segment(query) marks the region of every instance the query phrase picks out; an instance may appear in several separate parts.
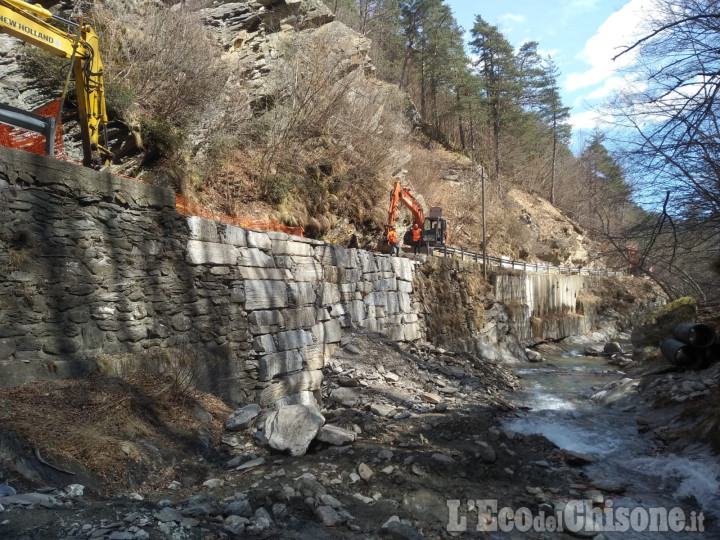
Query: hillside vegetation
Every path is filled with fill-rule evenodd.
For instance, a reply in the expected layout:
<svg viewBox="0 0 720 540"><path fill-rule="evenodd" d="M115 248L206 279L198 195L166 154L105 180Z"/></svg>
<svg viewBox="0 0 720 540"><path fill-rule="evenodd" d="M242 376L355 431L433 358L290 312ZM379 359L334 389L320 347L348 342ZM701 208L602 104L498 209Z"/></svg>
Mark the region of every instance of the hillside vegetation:
<svg viewBox="0 0 720 540"><path fill-rule="evenodd" d="M218 211L252 217L272 217L290 225L303 225L308 236L368 247L376 246L386 218L387 197L393 178L402 178L426 206L442 206L450 224L451 244L473 250L482 250L481 181L486 181L488 253L570 266L627 268L630 262L662 284L671 297L690 291L704 301L716 278L707 262L695 263L693 277L674 260L673 240L662 227L663 213L640 206L626 166L604 134L596 131L577 156L570 151L569 109L560 101L559 72L551 58L540 55L538 42L530 41L516 48L479 13L473 21L456 21L445 0L268 0L222 4L195 0L174 4L96 4L86 15L101 36L112 125L110 131L115 170L171 187ZM13 52L3 54L19 60L26 83L52 98L61 92L64 69L55 59L15 43ZM629 261L627 245L640 247L640 261ZM464 28L470 31L470 43L463 44ZM704 246L714 236L703 234Z"/></svg>

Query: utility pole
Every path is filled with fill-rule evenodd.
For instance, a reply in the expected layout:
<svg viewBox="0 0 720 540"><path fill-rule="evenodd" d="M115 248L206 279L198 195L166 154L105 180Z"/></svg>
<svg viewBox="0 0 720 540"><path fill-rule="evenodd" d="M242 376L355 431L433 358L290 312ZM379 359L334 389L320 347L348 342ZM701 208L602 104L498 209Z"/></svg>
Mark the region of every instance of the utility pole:
<svg viewBox="0 0 720 540"><path fill-rule="evenodd" d="M481 181L482 203L482 220L483 242L483 277L486 282L487 280L487 258L486 235L486 227L485 204L485 182L484 169L481 165Z"/></svg>

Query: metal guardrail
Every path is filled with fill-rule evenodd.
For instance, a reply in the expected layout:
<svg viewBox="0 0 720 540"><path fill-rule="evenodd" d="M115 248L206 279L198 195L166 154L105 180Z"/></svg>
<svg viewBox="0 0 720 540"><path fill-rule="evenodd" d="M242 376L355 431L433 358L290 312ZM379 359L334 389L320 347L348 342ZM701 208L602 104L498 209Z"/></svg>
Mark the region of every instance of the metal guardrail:
<svg viewBox="0 0 720 540"><path fill-rule="evenodd" d="M621 271L598 270L579 267L574 268L566 267L558 267L546 264L515 261L508 258L487 256L488 267L494 266L527 272L554 274L600 275L612 276L621 275L626 275L626 273ZM479 264L483 264L483 254L444 246L428 248L434 254L441 254L445 257L452 256L460 256L461 260L469 260Z"/></svg>

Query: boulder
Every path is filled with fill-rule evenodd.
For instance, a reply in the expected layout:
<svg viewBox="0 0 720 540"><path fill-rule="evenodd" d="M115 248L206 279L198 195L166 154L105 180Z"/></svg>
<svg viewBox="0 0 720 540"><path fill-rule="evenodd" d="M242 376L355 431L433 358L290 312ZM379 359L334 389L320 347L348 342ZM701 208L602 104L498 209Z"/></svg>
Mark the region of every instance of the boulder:
<svg viewBox="0 0 720 540"><path fill-rule="evenodd" d="M497 462L497 455L495 451L491 445L486 442L482 441L478 441L478 449L476 455L481 461L481 462L490 464Z"/></svg>
<svg viewBox="0 0 720 540"><path fill-rule="evenodd" d="M591 345L586 347L585 346L584 352L585 356L601 356L603 353L604 348L598 345Z"/></svg>
<svg viewBox="0 0 720 540"><path fill-rule="evenodd" d="M370 481L374 474L372 470L369 466L364 463L360 463L358 467L358 473L361 479L362 479L366 482Z"/></svg>
<svg viewBox="0 0 720 540"><path fill-rule="evenodd" d="M230 431L238 431L250 426L260 413L260 407L256 404L252 404L241 408L232 413L227 419L225 423L226 429Z"/></svg>
<svg viewBox="0 0 720 540"><path fill-rule="evenodd" d="M621 354L624 353L622 347L619 343L615 342L609 342L604 344L603 350L603 354L607 355L611 355L619 353Z"/></svg>
<svg viewBox="0 0 720 540"><path fill-rule="evenodd" d="M359 392L350 388L341 387L333 390L330 395L330 400L347 407L354 407L358 402L360 398Z"/></svg>
<svg viewBox="0 0 720 540"><path fill-rule="evenodd" d="M684 322L695 322L697 315L697 303L693 297L685 297L674 301L654 311L647 316L644 321L633 329L631 336L631 342L636 348L645 347L659 347L663 340L672 336L675 326Z"/></svg>
<svg viewBox="0 0 720 540"><path fill-rule="evenodd" d="M396 411L396 407L391 405L376 403L372 403L370 409L370 411L374 414L381 417L387 417L391 415Z"/></svg>
<svg viewBox="0 0 720 540"><path fill-rule="evenodd" d="M310 443L315 437L324 423L324 416L304 405L298 404L284 407L270 414L266 420L264 434L270 447L280 451L287 451L294 456L299 456L305 453Z"/></svg>

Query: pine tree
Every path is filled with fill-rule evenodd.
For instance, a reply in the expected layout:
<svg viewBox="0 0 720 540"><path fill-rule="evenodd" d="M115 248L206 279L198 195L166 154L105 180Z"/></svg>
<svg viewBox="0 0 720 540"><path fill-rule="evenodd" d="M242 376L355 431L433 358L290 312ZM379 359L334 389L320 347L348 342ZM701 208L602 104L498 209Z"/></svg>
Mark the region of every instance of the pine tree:
<svg viewBox="0 0 720 540"><path fill-rule="evenodd" d="M489 24L478 14L471 33L473 39L470 43L472 52L478 57L475 64L484 90L486 104L492 124L494 161L494 178L498 180L500 171L500 146L501 130L505 119L518 109L519 98L521 93L520 76L515 59L513 48L497 27Z"/></svg>
<svg viewBox="0 0 720 540"><path fill-rule="evenodd" d="M447 114L452 113L453 105L447 105L452 86L458 75L457 71L461 69L467 69L461 28L457 24L448 6L441 2L430 7L426 13L421 42L422 56L421 79L421 110L428 121L432 118L433 133L438 137L441 132L441 119ZM429 108L425 101L431 102Z"/></svg>
<svg viewBox="0 0 720 540"><path fill-rule="evenodd" d="M552 136L551 170L550 189L550 203L555 205L555 189L558 143L568 145L571 134L571 128L569 123L570 113L570 108L563 105L557 80L559 75L559 69L549 56L545 62L543 78L543 85L538 91L539 105L539 112L543 121L549 128Z"/></svg>
<svg viewBox="0 0 720 540"><path fill-rule="evenodd" d="M630 203L631 190L625 180L622 168L610 154L604 145L605 135L596 130L589 144L580 155L582 165L588 173L592 184L591 189L605 200L611 199L618 203Z"/></svg>

